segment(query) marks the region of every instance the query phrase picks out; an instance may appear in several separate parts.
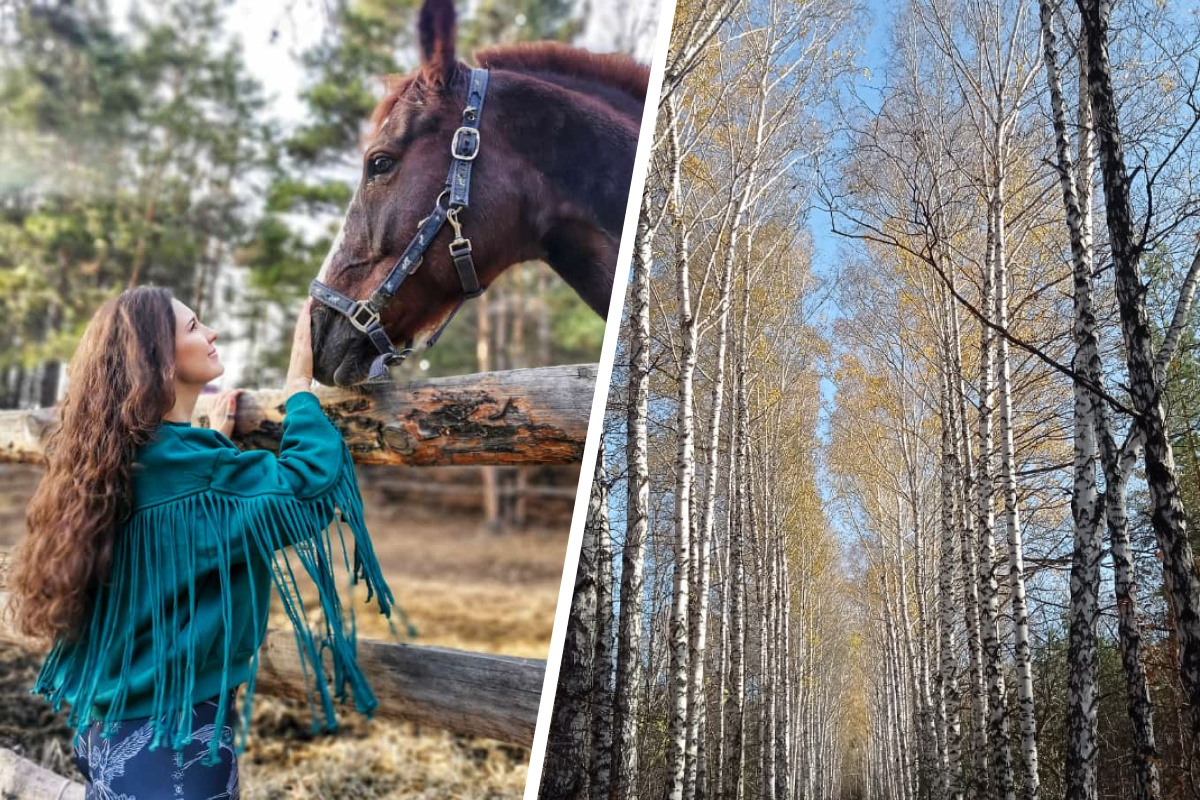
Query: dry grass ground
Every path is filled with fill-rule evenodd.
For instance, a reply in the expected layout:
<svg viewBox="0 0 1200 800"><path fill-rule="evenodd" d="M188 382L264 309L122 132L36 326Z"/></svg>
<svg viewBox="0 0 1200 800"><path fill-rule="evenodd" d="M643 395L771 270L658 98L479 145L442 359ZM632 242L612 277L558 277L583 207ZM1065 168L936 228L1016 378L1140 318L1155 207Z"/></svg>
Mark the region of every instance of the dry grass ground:
<svg viewBox="0 0 1200 800"><path fill-rule="evenodd" d="M547 656L568 530L533 530L493 534L484 530L479 518L431 514L415 507L386 507L366 497L367 520L381 564L397 600L418 629L417 643L543 659ZM487 739L455 735L425 726L366 719L356 713L341 715L337 735L310 736L308 704L291 704L256 694L252 732L239 763L245 800L273 798L516 798L523 793L529 751ZM78 778L70 759L70 733L63 724L66 714L54 714L41 697L28 695L41 655L9 647L0 652L0 746L13 749L53 770ZM11 545L23 534L23 508L33 484L29 477L11 469L0 472L0 544ZM390 639L385 621L358 597L356 605L360 636ZM282 627L287 621L278 608L271 627Z"/></svg>

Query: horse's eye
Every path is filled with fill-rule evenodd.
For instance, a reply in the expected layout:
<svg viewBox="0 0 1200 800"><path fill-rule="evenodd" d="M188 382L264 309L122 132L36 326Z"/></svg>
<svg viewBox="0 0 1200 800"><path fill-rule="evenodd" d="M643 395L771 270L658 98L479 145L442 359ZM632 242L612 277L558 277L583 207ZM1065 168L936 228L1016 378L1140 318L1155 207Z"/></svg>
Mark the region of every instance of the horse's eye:
<svg viewBox="0 0 1200 800"><path fill-rule="evenodd" d="M368 177L375 177L387 173L394 167L396 162L394 158L386 155L377 155L368 162Z"/></svg>

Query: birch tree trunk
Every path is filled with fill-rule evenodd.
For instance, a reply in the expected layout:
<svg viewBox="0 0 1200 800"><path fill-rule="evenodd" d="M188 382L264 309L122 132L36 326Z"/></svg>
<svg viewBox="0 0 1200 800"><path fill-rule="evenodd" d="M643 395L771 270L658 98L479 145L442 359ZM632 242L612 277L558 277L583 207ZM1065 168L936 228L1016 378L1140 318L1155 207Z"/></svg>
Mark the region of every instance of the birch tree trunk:
<svg viewBox="0 0 1200 800"><path fill-rule="evenodd" d="M1067 800L1093 800L1096 796L1095 767L1097 724L1097 656L1096 627L1099 610L1099 570L1101 551L1099 527L1103 519L1102 502L1096 491L1096 446L1093 413L1095 400L1091 392L1078 381L1074 384L1075 399L1074 431L1075 443L1072 513L1074 524L1074 545L1070 583L1069 696L1067 756ZM1083 347L1077 347L1074 368L1083 375L1088 375ZM1077 346L1083 335L1078 320L1081 314L1077 307ZM1077 278L1076 307L1081 300Z"/></svg>
<svg viewBox="0 0 1200 800"><path fill-rule="evenodd" d="M704 774L706 763L705 655L707 646L708 608L711 585L710 570L710 551L712 545L720 460L721 426L724 404L728 322L733 266L733 247L726 251L720 285L717 313L716 352L709 406L711 417L708 435L708 465L697 551L699 555L697 596L692 620L691 695L694 699L690 706L692 710L688 734L689 770L685 778L685 797L703 800L708 794L708 776ZM731 237L736 241L736 225Z"/></svg>
<svg viewBox="0 0 1200 800"><path fill-rule="evenodd" d="M596 543L602 533L607 536L607 507L601 477L601 463L599 459L592 485L583 540L581 545L554 706L546 750L545 767L539 789L541 798L588 798L591 794L590 780L594 772L593 709L594 665L597 601Z"/></svg>
<svg viewBox="0 0 1200 800"><path fill-rule="evenodd" d="M1070 622L1068 647L1069 681L1067 744L1067 800L1092 800L1097 796L1096 773L1098 680L1097 633L1101 552L1100 531L1104 513L1103 498L1098 496L1096 482L1096 408L1100 400L1078 380L1074 384L1074 481L1072 504L1074 546L1070 586ZM1085 242L1065 126L1057 67L1048 56L1054 45L1052 40L1047 42L1046 65L1050 72L1060 174L1073 253L1074 303L1073 337L1076 345L1073 368L1093 384L1100 377L1094 370L1097 344L1092 303L1092 270L1090 241ZM1053 27L1049 9L1042 7L1043 32ZM1081 143L1087 139L1086 127L1081 130Z"/></svg>
<svg viewBox="0 0 1200 800"><path fill-rule="evenodd" d="M1033 690L1032 658L1029 629L1029 618L1026 597L1023 539L1018 501L1013 433L1013 417L1008 339L1000 336L997 351L997 366L1000 412L1001 440L1001 473L1003 485L1005 522L1009 555L1011 602L1015 648L1014 658L1016 691L1018 700L1021 749L1021 781L1024 800L1037 800L1039 793L1037 726ZM1001 329L1008 329L1008 299L1006 262L1001 234L997 262L997 279L996 320ZM1011 765L1004 768L1008 777L1002 785L1003 795L1008 797L1014 794ZM1007 722L1004 722L1004 739L1007 746Z"/></svg>
<svg viewBox="0 0 1200 800"><path fill-rule="evenodd" d="M998 583L996 577L996 554L994 534L994 515L989 508L986 530L981 526L982 543L981 558L985 565L982 577L985 596L983 612L984 653L988 687L990 775L991 795L999 800L1016 800L1011 761L1006 687L1002 670L998 621ZM984 313L989 316L998 315L999 304L1006 301L1007 292L999 287L1000 281L1006 281L1005 181L1003 159L997 154L993 167L995 180L992 210L994 237L990 260L991 297L985 299ZM994 413L995 396L993 392L986 405L989 414ZM997 132L994 140L998 152L1002 146L1003 134ZM994 503L995 488L993 480L989 475L990 491ZM994 374L987 383L989 389L994 388ZM993 344L999 347L1001 337L993 337ZM1014 512L1016 496L1014 483L1012 495ZM1006 523L1012 520L1007 515L1008 503L1006 491ZM989 430L989 452L993 449ZM1008 452L1011 467L1011 446ZM987 360L992 361L993 352Z"/></svg>
<svg viewBox="0 0 1200 800"><path fill-rule="evenodd" d="M1099 152L1115 284L1128 370L1130 395L1138 418L1135 422L1143 438L1146 478L1152 510L1151 521L1163 559L1164 584L1179 643L1180 673L1188 700L1193 739L1200 738L1200 578L1187 532L1187 522L1179 490L1163 404L1161 385L1157 375L1139 263L1143 243L1135 238L1131 208L1129 184L1114 93L1108 50L1110 3L1106 0L1078 0L1088 64L1088 79Z"/></svg>
<svg viewBox="0 0 1200 800"><path fill-rule="evenodd" d="M723 550L723 556L719 561L721 568L721 644L718 663L719 667L718 684L720 688L718 695L718 725L715 739L717 746L712 762L714 769L710 769L710 774L716 777L712 783L713 793L719 798L725 797L725 786L726 776L725 767L727 716L731 683L730 657L732 632L730 599L732 591L732 572L731 553L735 506L736 455L740 447L735 424L731 428L729 440L730 467L727 472L726 509L724 516L724 530L726 534L726 546ZM740 412L734 405L731 410L735 419Z"/></svg>
<svg viewBox="0 0 1200 800"><path fill-rule="evenodd" d="M917 747L910 775L912 786L909 796L918 797L923 784L922 777L927 773L929 766L923 722L926 718L924 694L922 690L918 655L913 641L907 568L905 562L905 554L901 545L903 541L902 529L901 498L897 494L897 545L895 551L897 571L897 588L900 613L900 634L909 675L905 686L911 687L912 699L916 706L916 731Z"/></svg>
<svg viewBox="0 0 1200 800"><path fill-rule="evenodd" d="M649 319L649 272L652 258L649 217L652 203L648 191L643 197L635 245L635 257L631 266L633 277L630 298L630 363L627 393L627 520L623 547L614 713L613 771L610 800L635 800L638 796L638 729L640 708L643 581L649 498L647 424L650 344Z"/></svg>
<svg viewBox="0 0 1200 800"><path fill-rule="evenodd" d="M762 654L760 685L762 689L763 707L761 719L762 738L760 756L763 762L762 793L764 800L774 800L776 784L776 766L774 741L775 731L775 699L778 688L775 677L776 651L775 620L775 598L777 590L777 574L774 568L772 538L776 533L774 516L771 512L772 485L763 477L759 482L764 498L764 511L760 528L760 568L757 581L762 599L760 611ZM768 443L763 452L764 473L770 472L770 446Z"/></svg>
<svg viewBox="0 0 1200 800"><path fill-rule="evenodd" d="M778 574L776 603L777 607L777 644L782 652L778 659L776 700L777 708L777 720L775 738L777 768L776 791L777 800L789 800L792 766L790 758L792 733L791 722L792 704L791 635L791 613L789 572L784 538L780 536L776 541L776 569Z"/></svg>
<svg viewBox="0 0 1200 800"><path fill-rule="evenodd" d="M1127 708L1134 732L1135 800L1158 800L1162 794L1153 710L1150 697L1149 683L1142 655L1140 627L1138 621L1137 584L1128 527L1128 484L1139 447L1140 430L1134 425L1123 447L1117 448L1112 423L1112 415L1106 403L1096 402L1094 407L1097 432L1106 482L1105 511L1114 567L1114 584L1118 618L1118 634L1126 683ZM1077 175L1080 248L1086 264L1092 264L1093 219L1091 198L1095 156L1092 114L1087 81L1086 55L1081 53L1079 60L1079 161L1077 169L1068 174ZM1088 283L1088 310L1081 320L1090 334L1088 352L1091 374L1099 376L1103 371L1097 342L1095 312L1090 310L1092 286ZM1158 362L1162 365L1171 338L1169 333Z"/></svg>
<svg viewBox="0 0 1200 800"><path fill-rule="evenodd" d="M669 674L671 701L669 731L671 800L682 800L684 792L688 726L689 660L689 578L691 570L691 530L692 522L691 493L694 465L693 375L695 370L697 334L691 303L688 228L680 210L682 189L680 179L681 157L675 97L667 100L666 119L671 180L669 205L674 226L676 282L679 326L682 349L678 382L674 514L674 530L673 602L670 627L671 653Z"/></svg>
<svg viewBox="0 0 1200 800"><path fill-rule="evenodd" d="M979 788L978 782L987 775L987 699L983 671L983 654L980 634L978 553L980 537L970 519L973 510L978 511L978 498L982 491L979 475L971 469L972 456L958 309L950 305L945 312L949 320L950 340L950 378L953 405L950 410L951 434L956 451L955 471L951 481L959 495L954 508L956 513L955 524L960 535L961 578L966 646L969 666L966 694L971 706L973 785L968 787L964 779L963 789ZM950 277L950 291L956 291L954 273L943 253L942 271Z"/></svg>
<svg viewBox="0 0 1200 800"><path fill-rule="evenodd" d="M615 666L613 588L613 557L607 510L608 497L606 480L604 442L602 438L597 458L595 481L599 486L600 522L594 527L596 572L596 625L592 675L594 765L591 783L591 800L607 800L610 786L613 737L613 674Z"/></svg>
<svg viewBox="0 0 1200 800"><path fill-rule="evenodd" d="M1154 719L1147 676L1141 649L1141 635L1138 621L1137 586L1128 526L1127 498L1129 473L1122 468L1107 415L1102 404L1097 404L1097 434L1100 439L1106 479L1106 497L1105 510L1114 567L1114 583L1118 617L1118 630L1125 683L1127 707L1134 733L1135 800L1158 800L1162 795L1158 764L1160 756L1156 741Z"/></svg>
<svg viewBox="0 0 1200 800"><path fill-rule="evenodd" d="M993 363L995 339L992 329L987 324L981 324L978 390L979 397L978 426L979 447L976 464L976 538L978 557L980 664L988 694L976 698L975 774L973 782L979 797L1001 797L999 791L993 793L992 780L998 771L989 761L988 755L1007 753L1007 742L995 739L998 732L997 717L1003 721L1003 690L999 659L999 642L996 629L997 605L997 585L995 574L993 452L993 417L995 400ZM989 318L995 305L995 265L998 246L997 209L999 202L996 187L991 187L987 201L987 235L980 305ZM971 610L968 606L968 635L972 637ZM972 576L968 571L968 592ZM964 566L969 570L971 566L964 560Z"/></svg>
<svg viewBox="0 0 1200 800"><path fill-rule="evenodd" d="M741 322L739 333L738 364L735 410L738 445L734 470L737 476L735 504L738 512L729 532L730 584L729 603L732 632L730 643L730 687L728 693L729 710L726 723L725 765L723 769L722 798L729 800L741 800L743 790L744 746L745 628L744 597L745 577L743 546L750 504L746 484L748 476L748 412L746 392L746 330L749 308L749 280L744 282Z"/></svg>
<svg viewBox="0 0 1200 800"><path fill-rule="evenodd" d="M955 441L955 426L954 401L951 396L951 357L947 302L943 301L944 332L942 367L941 430L941 549L939 574L940 664L939 696L940 716L944 720L946 745L942 779L943 796L957 800L963 799L961 763L961 731L959 719L959 693L955 645L955 619L958 614L958 599L956 589L958 566L957 548L958 532L957 500L959 496L956 478L958 471L958 447Z"/></svg>

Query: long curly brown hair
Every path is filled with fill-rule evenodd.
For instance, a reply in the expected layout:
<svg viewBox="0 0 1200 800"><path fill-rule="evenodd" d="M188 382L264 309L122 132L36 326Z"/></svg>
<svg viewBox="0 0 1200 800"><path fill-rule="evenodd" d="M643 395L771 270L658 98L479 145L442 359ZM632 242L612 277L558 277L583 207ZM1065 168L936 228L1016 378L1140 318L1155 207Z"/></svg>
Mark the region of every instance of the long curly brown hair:
<svg viewBox="0 0 1200 800"><path fill-rule="evenodd" d="M170 289L141 285L105 302L94 314L66 370L70 381L60 408L60 422L43 442L47 469L28 506L26 517L27 535L16 550L9 581L13 596L6 610L19 632L34 639L73 639L80 634L95 590L110 572L116 530L132 511L132 464L138 449L148 441L175 401L175 316Z"/></svg>

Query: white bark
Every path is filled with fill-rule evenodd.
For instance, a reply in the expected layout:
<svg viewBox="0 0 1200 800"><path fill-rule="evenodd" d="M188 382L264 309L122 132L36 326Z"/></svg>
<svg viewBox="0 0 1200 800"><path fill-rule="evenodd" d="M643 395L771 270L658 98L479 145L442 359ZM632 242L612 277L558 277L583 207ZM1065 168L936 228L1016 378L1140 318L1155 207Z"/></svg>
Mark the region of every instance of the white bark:
<svg viewBox="0 0 1200 800"><path fill-rule="evenodd" d="M942 369L941 434L941 550L939 576L940 642L939 717L944 720L945 758L942 777L942 795L953 800L962 800L964 792L961 761L961 731L959 717L959 694L955 629L959 610L959 596L956 590L959 562L957 551L958 535L958 448L955 438L954 400L951 395L951 367L949 326L947 321L944 326ZM943 302L944 320L948 315L948 304Z"/></svg>
<svg viewBox="0 0 1200 800"><path fill-rule="evenodd" d="M595 545L597 603L592 695L595 706L593 715L594 769L591 784L591 800L607 800L611 777L613 731L613 673L615 665L613 586L613 555L607 513L607 497L604 444L602 440L598 454L595 481L600 484L599 502L603 512L603 523L594 527Z"/></svg>
<svg viewBox="0 0 1200 800"><path fill-rule="evenodd" d="M678 316L682 349L678 382L674 509L675 559L673 570L673 599L670 628L671 653L669 673L671 704L669 730L671 800L683 800L688 727L689 661L689 580L691 569L691 536L692 518L691 495L694 466L693 376L696 363L697 330L692 310L688 224L681 212L681 154L679 138L679 122L673 97L666 104L666 120L671 181L669 205L675 240L675 264Z"/></svg>
<svg viewBox="0 0 1200 800"><path fill-rule="evenodd" d="M647 423L650 343L649 322L649 272L652 259L650 236L652 203L648 191L643 198L635 245L635 256L631 267L633 279L630 300L630 364L627 394L627 517L622 559L622 566L612 760L614 766L610 797L614 800L635 800L638 796L638 733L642 668L642 604L645 546L648 529L649 492Z"/></svg>

